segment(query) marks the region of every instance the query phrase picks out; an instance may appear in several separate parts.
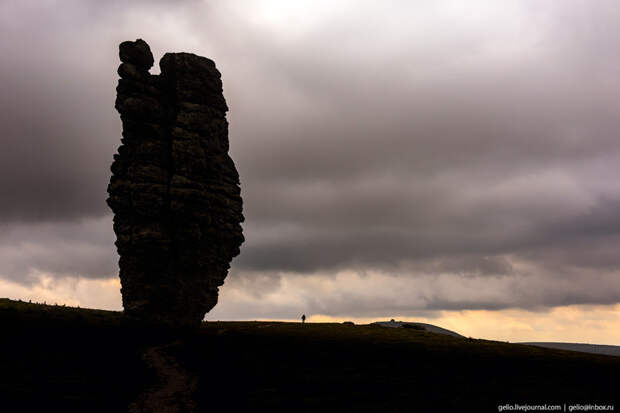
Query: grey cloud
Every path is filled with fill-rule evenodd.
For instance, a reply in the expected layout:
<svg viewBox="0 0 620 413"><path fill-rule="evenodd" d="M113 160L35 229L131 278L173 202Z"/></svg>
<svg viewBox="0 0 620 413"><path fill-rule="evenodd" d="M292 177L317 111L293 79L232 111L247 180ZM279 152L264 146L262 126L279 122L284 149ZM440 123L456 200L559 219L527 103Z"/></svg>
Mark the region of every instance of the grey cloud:
<svg viewBox="0 0 620 413"><path fill-rule="evenodd" d="M417 272L405 268L406 275L370 271L364 275L351 272L334 274L328 272L305 276L259 272L247 272L228 279L221 292L221 302L208 319L217 319L224 316L235 319L274 318L297 318L301 313L326 315L343 318L349 317L388 318L395 316L426 317L439 316L442 311L483 310L499 310L515 308L524 308L540 312L559 306L579 304L614 304L620 300L620 279L617 271L601 273L595 270L581 270L579 275L570 274L566 277L558 277L557 269L539 268L534 275L517 269L508 276L471 275L467 276L457 273L438 274ZM519 268L524 264L521 260L512 258L512 262ZM262 290L260 294L251 294L254 288Z"/></svg>
<svg viewBox="0 0 620 413"><path fill-rule="evenodd" d="M68 1L59 6L53 3L5 2L0 10L0 50L4 58L0 73L3 91L0 95L0 119L3 126L2 147L0 154L0 222L65 221L101 216L109 212L105 201L112 157L120 142L120 121L114 107L118 45L121 41L139 36L141 30L132 26L140 17L166 10L167 2L135 2L128 8L121 2L90 2ZM180 4L170 12L170 19L184 10L185 5ZM167 45L165 40L153 46L156 52Z"/></svg>
<svg viewBox="0 0 620 413"><path fill-rule="evenodd" d="M38 223L2 225L0 233L0 278L6 279L24 284L38 283L40 274L55 277L110 278L118 274L118 259L114 246L114 234L111 228L112 222L111 216L105 216L101 218L76 221L69 223Z"/></svg>
<svg viewBox="0 0 620 413"><path fill-rule="evenodd" d="M249 278L260 277L257 297L278 289L284 272L311 276L349 269L386 271L415 280L423 274L451 274L455 277L515 280L524 273L511 262L526 262L545 288L568 279L584 288L582 293L567 287L545 297L549 303L610 302L618 298L610 276L618 267L620 187L619 95L618 10L614 2L556 2L472 3L463 9L452 3L391 2L392 8L376 2L343 2L337 7L318 3L289 17L271 20L259 6L228 2L172 4L165 2L121 3L71 2L57 10L6 4L0 9L0 49L7 58L0 70L4 90L0 98L4 150L0 152L0 222L23 231L11 250L5 248L1 276L19 280L33 266L57 274L82 273L98 277L115 272L111 228L105 240L85 226L75 245L94 245L93 261L78 257L62 262L63 247L47 243L48 252L14 248L29 239L36 244L47 236L35 226L47 222L49 234L77 228L75 222L103 222L108 211L104 201L110 162L120 139L120 123L113 107L118 42L141 37L151 44L157 61L165 50L183 50L213 57L222 73L229 108L231 151L241 175L248 238L229 278L241 290L253 290ZM419 311L446 308L497 308L541 305L542 297L468 297L464 291L454 297L428 297L419 304L401 303ZM381 307L385 296L361 302L353 295L336 306L370 312ZM585 282L595 270L603 272L606 289Z"/></svg>

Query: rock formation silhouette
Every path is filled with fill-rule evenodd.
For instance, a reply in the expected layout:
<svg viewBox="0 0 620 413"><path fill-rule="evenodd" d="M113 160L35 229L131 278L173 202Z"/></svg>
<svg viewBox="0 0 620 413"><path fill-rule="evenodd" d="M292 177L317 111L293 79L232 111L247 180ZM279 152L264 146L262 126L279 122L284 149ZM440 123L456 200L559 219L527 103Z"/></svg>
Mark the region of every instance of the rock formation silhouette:
<svg viewBox="0 0 620 413"><path fill-rule="evenodd" d="M243 219L238 173L229 155L228 124L225 115L228 108L222 92L221 75L212 60L189 53L166 53L160 61L161 75L148 73L154 62L148 43L139 39L121 43L119 48L121 64L118 69L119 79L115 106L120 114L123 129L121 143L111 167L112 175L108 189L108 204L114 213L114 230L116 234L124 310L128 316L147 322L172 326L196 326L218 301L218 289L227 275L232 258L240 253L239 248L244 240L240 223Z"/></svg>

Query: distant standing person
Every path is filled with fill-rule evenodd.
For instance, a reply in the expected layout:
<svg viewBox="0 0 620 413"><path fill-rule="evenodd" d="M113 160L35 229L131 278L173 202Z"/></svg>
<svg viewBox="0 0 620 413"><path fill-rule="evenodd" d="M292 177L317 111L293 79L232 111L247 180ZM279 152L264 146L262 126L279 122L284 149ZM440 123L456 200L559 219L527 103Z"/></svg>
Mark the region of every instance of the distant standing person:
<svg viewBox="0 0 620 413"><path fill-rule="evenodd" d="M304 314L303 313L301 317L302 323L303 324L304 324L306 319L306 315Z"/></svg>

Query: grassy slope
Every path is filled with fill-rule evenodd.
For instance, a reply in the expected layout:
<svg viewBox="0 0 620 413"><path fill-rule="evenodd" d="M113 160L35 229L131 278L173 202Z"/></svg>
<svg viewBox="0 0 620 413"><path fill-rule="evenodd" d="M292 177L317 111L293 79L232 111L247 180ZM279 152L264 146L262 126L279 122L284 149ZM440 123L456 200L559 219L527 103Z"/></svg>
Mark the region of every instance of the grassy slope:
<svg viewBox="0 0 620 413"><path fill-rule="evenodd" d="M50 412L63 411L80 411L121 412L149 380L148 371L143 367L140 357L141 338L132 330L123 326L121 314L116 312L59 307L25 303L0 299L0 326L2 333L0 343L0 411Z"/></svg>
<svg viewBox="0 0 620 413"><path fill-rule="evenodd" d="M496 411L499 403L611 403L617 397L620 358L585 354L489 341L458 338L410 329L391 329L372 326L349 326L338 324L307 324L260 322L210 322L197 333L183 338L182 344L170 350L185 368L199 378L195 398L202 412L217 406L232 411L359 411L437 411L452 408L456 411ZM0 299L0 321L6 334L2 340L0 390L12 403L62 407L66 411L70 405L77 411L121 411L153 379L141 364L139 356L142 347L154 341L152 332L139 331L124 324L120 313L23 304Z"/></svg>

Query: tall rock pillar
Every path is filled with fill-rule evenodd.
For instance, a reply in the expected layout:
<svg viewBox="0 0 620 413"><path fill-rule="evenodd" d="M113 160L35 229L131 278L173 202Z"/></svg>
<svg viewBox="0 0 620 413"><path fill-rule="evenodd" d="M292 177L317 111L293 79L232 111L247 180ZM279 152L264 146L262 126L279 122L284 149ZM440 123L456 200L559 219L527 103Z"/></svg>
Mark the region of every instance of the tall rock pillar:
<svg viewBox="0 0 620 413"><path fill-rule="evenodd" d="M121 143L111 168L112 175L108 189L108 204L113 211L124 309L128 316L153 323L174 326L198 325L206 313L217 303L218 291L228 272L232 258L239 254L239 248L244 240L240 223L243 219L238 173L229 155L228 124L225 115L228 109L222 91L221 75L212 60L189 53L166 53L160 62L161 75L153 75L148 72L154 61L149 47L142 39L132 42L122 42L120 48L119 80L115 107L120 114L123 128Z"/></svg>

